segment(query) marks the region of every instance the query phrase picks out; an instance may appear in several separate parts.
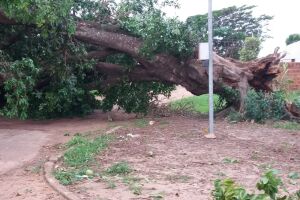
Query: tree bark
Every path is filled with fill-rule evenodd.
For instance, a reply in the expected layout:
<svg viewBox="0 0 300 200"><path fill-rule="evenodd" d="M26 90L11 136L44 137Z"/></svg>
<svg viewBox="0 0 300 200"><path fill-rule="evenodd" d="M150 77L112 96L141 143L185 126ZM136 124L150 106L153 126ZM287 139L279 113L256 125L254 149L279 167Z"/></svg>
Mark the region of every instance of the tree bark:
<svg viewBox="0 0 300 200"><path fill-rule="evenodd" d="M196 95L207 93L208 71L197 58L191 58L184 61L178 59L173 56L162 53L155 55L153 59L147 59L141 56L139 50L142 45L142 41L140 39L117 32L110 32L100 27L101 28L85 23L80 23L74 37L81 41L125 53L131 56L139 62L140 66L135 68L128 75L141 73L140 79L145 76L145 80L158 80L170 83L184 86L189 91ZM272 90L271 84L273 79L280 73L280 69L278 65L279 61L284 55L279 54L277 48L274 53L262 58L247 62L242 62L232 59L226 59L214 54L213 60L214 64L214 74L215 90L218 91L223 84L236 88L240 91L242 97L244 97L249 86L259 89L270 91ZM102 72L107 73L109 78L111 75L108 69L104 70L104 66L102 62L97 68L103 68ZM243 98L241 98L241 104L243 104ZM139 69L143 67L143 71Z"/></svg>

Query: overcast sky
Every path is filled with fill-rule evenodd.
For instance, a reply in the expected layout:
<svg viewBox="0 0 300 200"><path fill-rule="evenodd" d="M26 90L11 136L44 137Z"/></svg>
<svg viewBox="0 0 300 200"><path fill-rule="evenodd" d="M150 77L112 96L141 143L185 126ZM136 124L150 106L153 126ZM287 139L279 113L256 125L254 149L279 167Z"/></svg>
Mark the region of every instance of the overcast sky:
<svg viewBox="0 0 300 200"><path fill-rule="evenodd" d="M269 35L274 37L266 40L263 44L263 48L261 51L260 56L263 56L267 54L272 53L275 47L279 46L283 51L285 48L285 41L288 35L295 33L300 33L300 0L212 0L213 4L213 9L215 10L235 5L237 6L246 5L256 5L257 7L254 11L255 15L267 14L268 15L274 16L274 19L270 21L270 25L268 27L270 30ZM168 11L169 14L176 15L180 17L180 19L185 20L189 16L199 14L203 14L207 13L208 8L208 0L178 0L181 5L181 9L174 11Z"/></svg>

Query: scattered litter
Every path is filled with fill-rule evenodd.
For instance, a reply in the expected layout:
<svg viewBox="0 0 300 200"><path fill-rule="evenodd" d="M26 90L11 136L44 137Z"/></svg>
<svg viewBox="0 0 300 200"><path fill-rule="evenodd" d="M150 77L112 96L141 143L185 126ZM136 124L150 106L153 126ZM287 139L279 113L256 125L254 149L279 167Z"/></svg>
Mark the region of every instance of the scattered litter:
<svg viewBox="0 0 300 200"><path fill-rule="evenodd" d="M141 136L139 134L135 134L135 135L131 133L127 134L127 137L136 138Z"/></svg>

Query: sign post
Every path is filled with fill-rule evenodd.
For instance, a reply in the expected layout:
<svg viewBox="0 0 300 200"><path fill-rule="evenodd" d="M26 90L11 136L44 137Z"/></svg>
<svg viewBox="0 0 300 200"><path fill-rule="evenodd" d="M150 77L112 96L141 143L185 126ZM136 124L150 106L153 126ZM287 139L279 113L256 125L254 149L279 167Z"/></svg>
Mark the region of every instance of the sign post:
<svg viewBox="0 0 300 200"><path fill-rule="evenodd" d="M215 139L216 137L214 133L214 108L213 89L213 30L212 19L213 21L212 12L212 0L208 0L208 35L209 55L209 74L208 72L209 80L209 84L208 82L209 88L209 132L205 137L209 139Z"/></svg>

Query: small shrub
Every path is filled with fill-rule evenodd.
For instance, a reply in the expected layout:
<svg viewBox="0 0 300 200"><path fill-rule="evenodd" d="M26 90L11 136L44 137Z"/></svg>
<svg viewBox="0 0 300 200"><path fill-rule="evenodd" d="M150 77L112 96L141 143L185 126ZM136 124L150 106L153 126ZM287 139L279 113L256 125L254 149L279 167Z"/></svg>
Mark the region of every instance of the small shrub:
<svg viewBox="0 0 300 200"><path fill-rule="evenodd" d="M113 165L106 170L107 173L114 176L117 175L124 175L128 174L133 171L129 165L127 164L129 163L124 162L121 162L117 163Z"/></svg>
<svg viewBox="0 0 300 200"><path fill-rule="evenodd" d="M242 113L236 111L232 111L228 114L227 119L229 122L239 122L244 121L244 117Z"/></svg>
<svg viewBox="0 0 300 200"><path fill-rule="evenodd" d="M238 105L240 97L239 98L240 94L239 91L230 87L226 86L223 86L221 91L219 92L218 93L219 97L215 105L215 110L218 111L219 111L234 105Z"/></svg>
<svg viewBox="0 0 300 200"><path fill-rule="evenodd" d="M277 172L274 170L270 170L264 174L264 175L256 185L257 189L264 192L261 194L251 194L247 192L244 188L240 186L230 179L220 180L216 180L214 184L215 188L212 193L213 199L216 200L299 200L300 196L300 189L297 193L287 196L279 197L278 192L279 194L279 187L283 185L281 179L277 176Z"/></svg>
<svg viewBox="0 0 300 200"><path fill-rule="evenodd" d="M282 118L285 112L284 113L285 100L284 93L279 91L278 92L268 93L264 93L260 91L258 92L252 89L247 94L247 96L245 100L245 116L246 118L255 120L257 122L263 123L264 121L268 119L272 119L277 120Z"/></svg>

